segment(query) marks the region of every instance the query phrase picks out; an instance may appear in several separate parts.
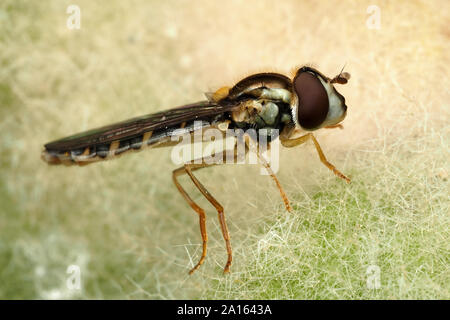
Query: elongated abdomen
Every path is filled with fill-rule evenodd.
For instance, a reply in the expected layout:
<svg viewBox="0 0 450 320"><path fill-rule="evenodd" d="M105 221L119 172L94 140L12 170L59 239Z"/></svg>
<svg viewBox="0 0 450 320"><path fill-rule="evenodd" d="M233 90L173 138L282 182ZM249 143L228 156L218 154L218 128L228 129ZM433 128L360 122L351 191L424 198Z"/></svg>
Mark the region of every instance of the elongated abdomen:
<svg viewBox="0 0 450 320"><path fill-rule="evenodd" d="M169 128L159 129L153 131L149 131L137 136L120 139L105 143L99 143L79 148L65 149L52 149L50 145L45 147L42 153L41 158L49 164L54 165L64 164L65 165L85 165L96 162L112 159L128 152L133 152L140 151L147 148L164 147L176 144L178 140L172 141L172 137L192 132L199 128L204 129L211 126L210 122L198 121L194 124L194 120L189 123L183 123L180 125Z"/></svg>

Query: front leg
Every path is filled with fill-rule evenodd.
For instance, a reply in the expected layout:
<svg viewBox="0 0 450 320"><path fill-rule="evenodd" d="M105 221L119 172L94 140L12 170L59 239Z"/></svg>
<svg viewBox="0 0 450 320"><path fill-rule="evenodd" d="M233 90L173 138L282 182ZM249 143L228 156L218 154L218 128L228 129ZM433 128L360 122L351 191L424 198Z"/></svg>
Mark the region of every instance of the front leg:
<svg viewBox="0 0 450 320"><path fill-rule="evenodd" d="M318 142L312 133L308 133L308 134L302 136L294 139L289 139L283 138L280 134L280 141L283 146L288 148L297 146L298 145L302 144L308 140L311 139L313 142L318 153L321 162L328 168L337 176L343 179L349 184L351 180L334 167L326 158Z"/></svg>
<svg viewBox="0 0 450 320"><path fill-rule="evenodd" d="M329 129L338 128L342 130L344 129L343 125L341 124L335 124L337 125L332 125L324 127L325 129Z"/></svg>

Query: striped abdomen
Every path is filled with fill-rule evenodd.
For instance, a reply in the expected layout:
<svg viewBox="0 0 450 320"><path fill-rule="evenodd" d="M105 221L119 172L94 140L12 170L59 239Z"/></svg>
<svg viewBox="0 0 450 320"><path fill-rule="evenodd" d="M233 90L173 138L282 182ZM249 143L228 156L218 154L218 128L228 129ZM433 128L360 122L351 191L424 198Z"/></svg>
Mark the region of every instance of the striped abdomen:
<svg viewBox="0 0 450 320"><path fill-rule="evenodd" d="M192 132L199 127L203 129L212 125L207 122L201 122L200 127L197 122L194 129L194 120L189 123L183 123L176 127L160 129L146 132L140 135L121 139L106 143L100 143L84 147L67 150L56 150L46 147L42 154L41 158L49 164L80 165L86 165L91 163L115 158L127 152L134 151L139 151L149 147L163 147L177 144L178 140L172 141L172 137Z"/></svg>

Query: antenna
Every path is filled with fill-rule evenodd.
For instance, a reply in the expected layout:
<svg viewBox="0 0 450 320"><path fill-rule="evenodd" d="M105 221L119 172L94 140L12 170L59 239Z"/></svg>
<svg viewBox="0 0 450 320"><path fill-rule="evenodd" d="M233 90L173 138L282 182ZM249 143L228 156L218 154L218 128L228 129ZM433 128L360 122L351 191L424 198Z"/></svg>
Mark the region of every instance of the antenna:
<svg viewBox="0 0 450 320"><path fill-rule="evenodd" d="M347 63L345 63L341 70L339 74L333 78L330 82L333 83L346 84L350 78L350 74L346 72L343 72L344 69Z"/></svg>

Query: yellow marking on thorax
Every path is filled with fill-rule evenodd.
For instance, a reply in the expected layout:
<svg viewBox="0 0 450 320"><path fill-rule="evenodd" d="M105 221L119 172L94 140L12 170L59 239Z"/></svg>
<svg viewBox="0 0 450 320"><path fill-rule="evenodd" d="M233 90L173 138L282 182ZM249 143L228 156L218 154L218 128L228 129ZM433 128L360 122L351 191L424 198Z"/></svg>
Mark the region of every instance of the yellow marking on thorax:
<svg viewBox="0 0 450 320"><path fill-rule="evenodd" d="M223 99L228 96L230 89L230 87L226 87L226 86L219 89L215 92L213 93L212 98L213 100L217 102Z"/></svg>

